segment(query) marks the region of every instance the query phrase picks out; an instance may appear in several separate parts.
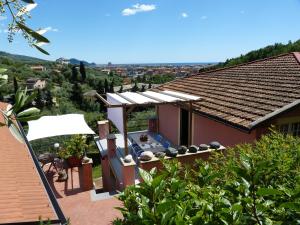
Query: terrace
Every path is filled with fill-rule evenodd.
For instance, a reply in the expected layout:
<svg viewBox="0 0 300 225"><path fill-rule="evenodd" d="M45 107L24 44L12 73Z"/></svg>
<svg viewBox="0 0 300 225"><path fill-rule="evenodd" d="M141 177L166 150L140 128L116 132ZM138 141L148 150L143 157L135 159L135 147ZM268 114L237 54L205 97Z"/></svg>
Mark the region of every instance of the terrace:
<svg viewBox="0 0 300 225"><path fill-rule="evenodd" d="M108 191L117 190L122 190L127 186L141 182L138 171L138 168L149 170L154 167L161 168L161 158L168 160L175 158L180 162L191 164L198 158L207 159L212 151L217 150L225 150L223 146L199 148L198 146L193 146L191 132L186 136L186 145L190 147L187 148L171 141L167 138L163 131L165 127L160 127L160 122L166 115L159 115L158 106L165 105L176 105L182 107L188 108L188 112L187 129L191 131L192 127L192 104L201 101L200 97L173 91L147 91L142 93L134 93L130 92L111 94L107 94L106 99L103 96L97 95L106 105L108 109L107 116L108 120L98 122L99 136L95 140L101 155L101 159L103 186L104 190ZM149 118L148 125L148 129L139 131L128 131L128 118L130 114L135 108L148 107L156 107L156 118ZM117 129L118 133L112 134L113 126Z"/></svg>

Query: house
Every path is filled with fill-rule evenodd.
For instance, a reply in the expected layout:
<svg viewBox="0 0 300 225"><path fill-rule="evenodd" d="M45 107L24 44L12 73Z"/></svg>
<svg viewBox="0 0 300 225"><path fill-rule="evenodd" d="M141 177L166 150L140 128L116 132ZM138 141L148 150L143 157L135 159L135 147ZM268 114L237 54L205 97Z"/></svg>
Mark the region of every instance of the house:
<svg viewBox="0 0 300 225"><path fill-rule="evenodd" d="M215 140L221 143L225 146L232 146L243 143L250 143L257 139L268 131L271 125L276 125L280 131L300 136L300 53L295 52L252 62L246 64L205 72L185 78L175 80L159 87L158 90L171 90L201 96L204 100L197 103L193 103L192 126L191 132L192 142L197 145L203 143L209 143ZM159 123L159 132L165 136L174 143L179 145L187 143L187 138L189 134L189 130L186 125L188 120L189 115L186 108L173 105L163 105L158 107L158 112L160 116Z"/></svg>
<svg viewBox="0 0 300 225"><path fill-rule="evenodd" d="M27 78L26 85L28 90L32 90L39 89L41 90L45 88L46 86L46 80L35 78L29 78L28 80Z"/></svg>
<svg viewBox="0 0 300 225"><path fill-rule="evenodd" d="M0 129L0 155L0 172L0 224L38 224L40 220L47 221L49 220L50 224L65 224L66 220L63 214L40 166L24 134L23 136L25 142L21 142L15 138L6 126L2 126ZM8 104L0 102L0 109L4 110ZM2 116L0 116L0 122L4 122Z"/></svg>
<svg viewBox="0 0 300 225"><path fill-rule="evenodd" d="M102 176L104 188L110 191L117 189L122 190L126 186L135 184L142 181L136 172L139 167L150 171L153 167L161 168L160 157L169 160L175 157L181 163L192 164L199 158L207 160L213 151L226 151L226 147L252 142L269 132L269 128L273 125L281 131L295 135L300 135L300 53L289 53L241 65L214 70L175 80L144 92L108 93L106 100L102 96L98 96L108 108L107 115L107 121L98 121L99 137L96 141L101 156ZM130 113L137 107L146 107L151 106L156 108L156 118L149 118L148 130L128 132L127 119ZM119 133L112 134L111 124L115 125ZM190 149L183 151L181 145L186 145ZM131 161L126 158L129 154L133 157ZM148 155L146 159L141 158L142 154ZM215 148L215 141L219 142Z"/></svg>
<svg viewBox="0 0 300 225"><path fill-rule="evenodd" d="M47 70L46 67L45 67L41 65L35 65L37 66L32 66L30 67L32 71L33 70L38 72L42 72Z"/></svg>
<svg viewBox="0 0 300 225"><path fill-rule="evenodd" d="M57 58L56 62L62 65L66 65L70 64L70 60L62 57L58 59Z"/></svg>

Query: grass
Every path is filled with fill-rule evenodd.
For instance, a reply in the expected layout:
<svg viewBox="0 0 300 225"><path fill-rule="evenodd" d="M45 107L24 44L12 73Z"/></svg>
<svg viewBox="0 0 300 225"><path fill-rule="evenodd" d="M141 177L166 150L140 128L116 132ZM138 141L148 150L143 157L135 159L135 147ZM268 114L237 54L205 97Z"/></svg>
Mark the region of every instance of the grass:
<svg viewBox="0 0 300 225"><path fill-rule="evenodd" d="M93 176L93 179L96 179L102 176L102 172L101 165L96 165L98 166L95 166L92 168L93 172L92 170L93 175L92 173Z"/></svg>

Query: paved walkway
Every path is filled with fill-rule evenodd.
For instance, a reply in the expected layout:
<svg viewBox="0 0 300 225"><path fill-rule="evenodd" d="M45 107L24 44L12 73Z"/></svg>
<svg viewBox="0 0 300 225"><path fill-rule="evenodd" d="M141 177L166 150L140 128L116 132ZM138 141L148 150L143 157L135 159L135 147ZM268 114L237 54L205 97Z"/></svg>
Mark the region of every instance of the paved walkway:
<svg viewBox="0 0 300 225"><path fill-rule="evenodd" d="M95 191L82 191L79 185L79 179L78 168L74 168L71 172L70 168L68 171L68 181L64 182L56 182L58 174L53 171L46 173L46 175L54 193L55 194L62 209L66 217L66 218L70 218L71 225L106 225L111 224L114 219L121 216L121 213L113 207L121 207L121 202L114 197L111 197L107 199L99 200L95 200L94 195L95 197ZM48 171L46 167L44 171Z"/></svg>

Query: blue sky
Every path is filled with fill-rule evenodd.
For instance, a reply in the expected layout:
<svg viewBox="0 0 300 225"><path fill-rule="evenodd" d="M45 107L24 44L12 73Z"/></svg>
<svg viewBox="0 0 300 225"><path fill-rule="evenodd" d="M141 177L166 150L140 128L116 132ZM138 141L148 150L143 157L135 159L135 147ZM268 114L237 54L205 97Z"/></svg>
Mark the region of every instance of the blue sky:
<svg viewBox="0 0 300 225"><path fill-rule="evenodd" d="M163 62L210 62L221 61L276 42L286 43L290 40L294 41L300 38L299 24L300 20L300 0L182 0L88 0L84 1L58 0L36 0L38 7L31 11L32 19L27 22L34 28L50 28L45 35L51 40L51 44L45 47L51 55L45 56L27 46L26 42L21 37L16 37L13 44L8 43L5 28L8 19L0 18L0 34L1 50L13 53L23 54L52 60L61 57L82 59L99 63L140 63Z"/></svg>

